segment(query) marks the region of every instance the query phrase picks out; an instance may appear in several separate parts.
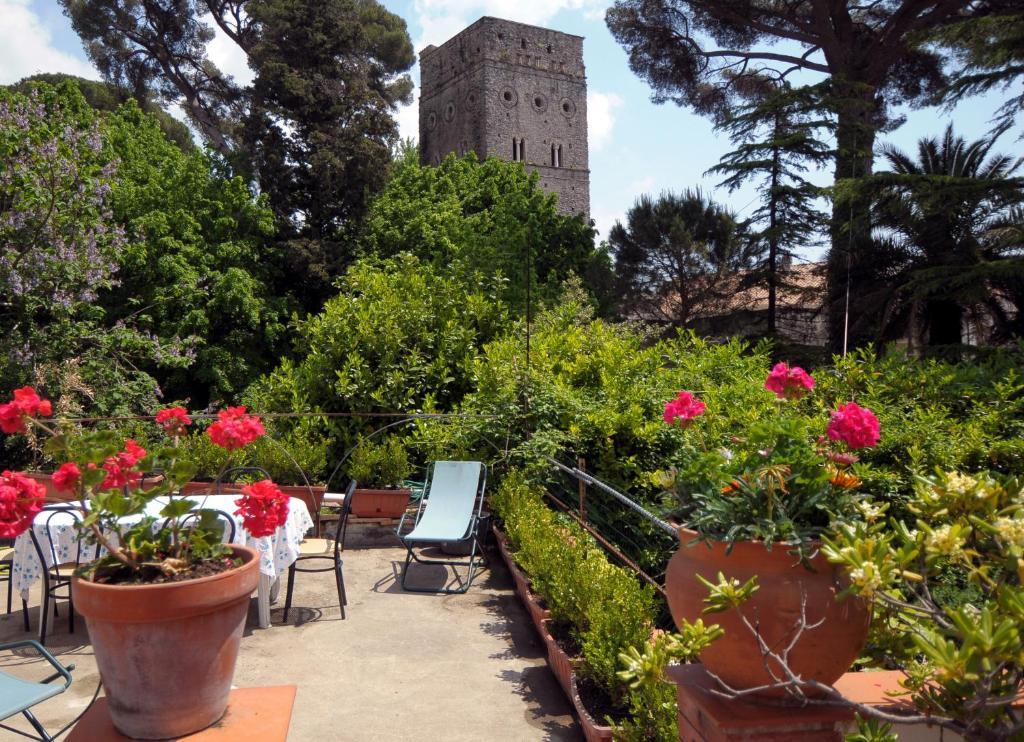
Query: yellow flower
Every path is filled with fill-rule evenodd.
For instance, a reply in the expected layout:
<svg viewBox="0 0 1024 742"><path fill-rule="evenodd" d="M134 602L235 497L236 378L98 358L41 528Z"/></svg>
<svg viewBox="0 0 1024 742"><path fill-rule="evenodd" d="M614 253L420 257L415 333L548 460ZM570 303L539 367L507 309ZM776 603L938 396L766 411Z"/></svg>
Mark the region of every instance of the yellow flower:
<svg viewBox="0 0 1024 742"><path fill-rule="evenodd" d="M963 535L953 525L947 524L934 529L926 536L926 549L930 552L945 556L953 556L959 553L965 542Z"/></svg>

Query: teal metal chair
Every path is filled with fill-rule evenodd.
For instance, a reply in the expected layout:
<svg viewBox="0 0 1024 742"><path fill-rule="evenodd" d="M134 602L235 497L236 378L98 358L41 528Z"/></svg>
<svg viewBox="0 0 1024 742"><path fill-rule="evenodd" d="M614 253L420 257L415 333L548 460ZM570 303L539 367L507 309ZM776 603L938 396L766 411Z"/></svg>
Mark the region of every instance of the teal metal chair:
<svg viewBox="0 0 1024 742"><path fill-rule="evenodd" d="M73 664L66 667L59 662L39 643L33 640L23 640L0 645L0 651L27 648L33 649L51 665L56 672L40 681L26 681L0 670L0 722L4 721L21 712L39 736L35 737L26 733L1 723L0 729L25 737L49 742L54 739L45 730L29 709L34 706L65 691L72 683L71 671L75 668ZM63 684L53 682L62 678Z"/></svg>
<svg viewBox="0 0 1024 742"><path fill-rule="evenodd" d="M438 461L431 466L424 495L420 500L414 518L414 527L408 534L402 534L407 514L402 517L396 532L408 550L401 578L401 585L404 590L415 592L440 593L465 593L470 587L477 568L485 564L484 556L476 557L479 548L478 529L486 486L487 472L484 463L469 461ZM407 577L412 560L424 564L468 567L467 577L458 588L420 588L407 586ZM415 548L467 541L471 539L469 560L445 560L424 558L415 553Z"/></svg>

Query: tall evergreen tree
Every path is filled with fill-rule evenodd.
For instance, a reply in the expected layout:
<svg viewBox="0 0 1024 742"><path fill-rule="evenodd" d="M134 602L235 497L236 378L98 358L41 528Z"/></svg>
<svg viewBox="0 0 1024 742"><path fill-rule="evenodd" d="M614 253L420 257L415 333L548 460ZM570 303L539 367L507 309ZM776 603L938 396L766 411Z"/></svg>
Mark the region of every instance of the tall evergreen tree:
<svg viewBox="0 0 1024 742"><path fill-rule="evenodd" d="M313 310L332 292L332 283L351 256L345 250L352 230L364 214L370 196L383 187L398 131L393 115L397 105L411 99L411 81L406 73L415 59L404 21L374 0L60 0L93 61L107 80L133 90L139 97L155 93L166 105L180 105L207 143L260 185L274 210L280 235L289 245L289 273L302 285L301 298ZM206 18L244 52L256 78L245 87L214 65L207 50L216 33Z"/></svg>
<svg viewBox="0 0 1024 742"><path fill-rule="evenodd" d="M816 202L823 196L823 189L804 178L811 165L820 165L832 158L831 148L816 136L832 128L832 120L820 113L820 100L810 88L795 89L785 81L752 78L745 84L748 102L732 111L718 127L728 133L736 147L708 172L728 175L721 184L733 191L750 181L757 181L760 204L749 219L755 227L750 233L758 258L757 268L748 275L747 285L764 282L768 291L767 333L774 336L777 326L777 290L788 287L780 267L794 258L796 249L813 243L825 222Z"/></svg>
<svg viewBox="0 0 1024 742"><path fill-rule="evenodd" d="M676 194L664 192L657 200L643 194L628 212L626 225L616 222L609 232L609 246L614 257L621 312L628 317L647 318L677 327L686 326L697 308L707 309L726 298L725 280L754 266L750 240L746 237L744 225L730 211L695 189Z"/></svg>
<svg viewBox="0 0 1024 742"><path fill-rule="evenodd" d="M606 16L610 31L629 52L631 68L652 85L654 102L673 101L702 113L721 116L738 99L737 77L771 75L785 79L797 74L828 84L830 104L836 115L835 179L866 177L872 173L874 140L878 132L898 122L889 115L888 106L928 102L944 83L943 48L924 41L924 36L973 18L1011 16L1020 12L1019 0L879 0L872 2L838 2L827 0L617 0ZM855 297L877 277L871 262L870 202L851 189L833 202L830 262L830 332L834 348L841 344L843 321L842 295L849 284ZM871 339L866 327L857 340Z"/></svg>
<svg viewBox="0 0 1024 742"><path fill-rule="evenodd" d="M968 96L995 90L1011 93L996 112L995 123L997 129L1007 127L1024 114L1024 13L1008 18L983 18L969 21L946 30L938 36L939 40L949 45L958 56L962 65L944 94L948 103L954 104Z"/></svg>

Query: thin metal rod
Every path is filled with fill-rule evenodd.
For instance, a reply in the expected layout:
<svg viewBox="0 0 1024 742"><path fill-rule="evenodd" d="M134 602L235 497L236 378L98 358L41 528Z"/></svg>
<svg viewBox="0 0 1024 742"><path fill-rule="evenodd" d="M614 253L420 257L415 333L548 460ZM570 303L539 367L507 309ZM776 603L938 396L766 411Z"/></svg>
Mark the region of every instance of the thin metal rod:
<svg viewBox="0 0 1024 742"><path fill-rule="evenodd" d="M550 457L546 457L547 461L555 467L572 476L609 494L626 506L643 517L661 530L673 536L677 536L678 528L659 518L631 499L603 482L576 468L567 466Z"/></svg>
<svg viewBox="0 0 1024 742"><path fill-rule="evenodd" d="M634 571L646 582L652 586L664 598L668 598L662 585L647 573L635 562L626 555L607 539L590 525L582 520L564 503L549 493L545 492L546 497L564 509L565 513L584 529L588 533L606 550Z"/></svg>

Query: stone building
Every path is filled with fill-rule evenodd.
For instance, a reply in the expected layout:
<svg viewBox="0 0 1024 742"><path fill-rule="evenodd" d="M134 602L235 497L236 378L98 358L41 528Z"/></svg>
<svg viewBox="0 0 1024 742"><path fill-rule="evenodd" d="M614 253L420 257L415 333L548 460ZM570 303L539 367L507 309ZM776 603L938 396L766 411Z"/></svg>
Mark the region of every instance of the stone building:
<svg viewBox="0 0 1024 742"><path fill-rule="evenodd" d="M528 170L538 171L543 188L558 194L560 212L590 216L587 131L586 84L582 52L583 37L485 16L437 48L431 44L420 52L419 140L422 164L437 164L449 153L475 153L481 160L494 156L524 163Z"/></svg>

